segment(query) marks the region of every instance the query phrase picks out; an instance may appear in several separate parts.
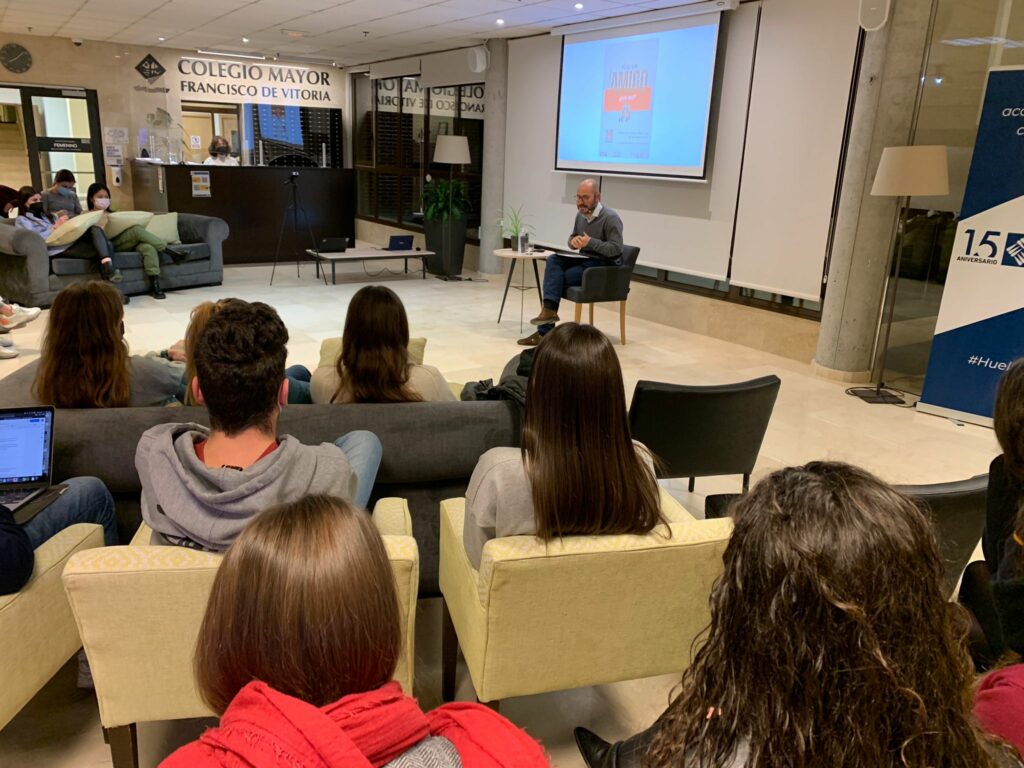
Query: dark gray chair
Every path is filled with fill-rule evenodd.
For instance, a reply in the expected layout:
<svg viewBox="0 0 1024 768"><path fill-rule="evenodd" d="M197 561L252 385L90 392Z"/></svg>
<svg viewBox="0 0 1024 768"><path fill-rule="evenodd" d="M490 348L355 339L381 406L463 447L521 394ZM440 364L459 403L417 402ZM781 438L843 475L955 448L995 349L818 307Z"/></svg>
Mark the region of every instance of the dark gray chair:
<svg viewBox="0 0 1024 768"><path fill-rule="evenodd" d="M743 489L745 493L765 435L781 383L777 376L772 375L741 383L711 386L693 386L644 381L637 382L629 412L632 436L646 445L664 463L658 477L689 477L689 491L694 491L696 477L738 474L743 475Z"/></svg>
<svg viewBox="0 0 1024 768"><path fill-rule="evenodd" d="M589 304L589 323L593 326L593 303L618 301L620 318L620 338L622 345L626 343L625 329L626 307L632 274L641 250L637 246L624 245L619 265L605 267L596 267L584 271L581 285L567 288L563 297L575 303L575 321L580 324L583 304Z"/></svg>
<svg viewBox="0 0 1024 768"><path fill-rule="evenodd" d="M928 510L932 519L945 568L944 585L947 594L952 595L958 581L980 540L985 526L988 474L960 481L926 485L910 485L894 486L900 491L912 497Z"/></svg>

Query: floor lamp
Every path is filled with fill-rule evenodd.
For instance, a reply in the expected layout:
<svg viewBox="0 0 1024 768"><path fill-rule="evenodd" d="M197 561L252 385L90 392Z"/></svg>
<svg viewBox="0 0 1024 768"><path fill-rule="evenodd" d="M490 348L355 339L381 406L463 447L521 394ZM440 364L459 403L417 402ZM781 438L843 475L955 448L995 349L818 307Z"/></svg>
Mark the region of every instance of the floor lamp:
<svg viewBox="0 0 1024 768"><path fill-rule="evenodd" d="M453 218L451 209L453 193L453 173L455 165L465 165L471 162L468 138L464 136L442 135L437 137L433 159L434 164L449 164L449 204L447 225L442 232L442 251L447 254L452 240L451 228ZM454 275L446 275L441 279L457 281L464 279L458 274ZM447 265L444 265L442 256L442 264L447 273ZM461 273L461 261L458 269Z"/></svg>
<svg viewBox="0 0 1024 768"><path fill-rule="evenodd" d="M887 291L883 292L883 301L889 305L886 314L884 340L882 346L882 356L875 387L853 389L849 392L869 403L878 404L900 404L904 402L900 395L883 389L886 362L895 309L896 291L900 273L906 221L912 197L926 197L945 196L949 194L949 168L947 146L904 146L884 148L871 192L872 196L900 198L900 211L896 242L892 301Z"/></svg>

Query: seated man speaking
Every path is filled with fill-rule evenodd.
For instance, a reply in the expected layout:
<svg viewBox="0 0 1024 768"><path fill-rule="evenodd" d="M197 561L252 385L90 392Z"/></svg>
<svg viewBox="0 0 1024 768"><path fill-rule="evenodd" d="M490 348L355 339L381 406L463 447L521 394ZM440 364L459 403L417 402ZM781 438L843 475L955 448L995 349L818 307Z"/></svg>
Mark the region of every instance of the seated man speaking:
<svg viewBox="0 0 1024 768"><path fill-rule="evenodd" d="M539 316L531 320L532 324L540 326L536 332L518 342L522 346L536 346L560 318L557 313L561 298L566 288L581 285L584 271L593 267L613 266L619 263L623 248L623 224L618 214L601 203L601 194L597 182L588 178L578 186L576 196L578 213L568 243L570 248L580 251L579 257L554 254L547 258L543 290L543 310Z"/></svg>

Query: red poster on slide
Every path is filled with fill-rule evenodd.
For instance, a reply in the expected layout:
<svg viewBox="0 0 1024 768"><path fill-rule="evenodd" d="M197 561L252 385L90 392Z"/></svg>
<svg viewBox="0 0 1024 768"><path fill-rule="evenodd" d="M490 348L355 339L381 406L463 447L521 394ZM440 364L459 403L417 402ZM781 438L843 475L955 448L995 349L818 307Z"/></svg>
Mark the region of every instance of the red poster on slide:
<svg viewBox="0 0 1024 768"><path fill-rule="evenodd" d="M658 57L659 41L655 36L623 42L609 44L605 54L603 103L599 154L601 158L646 159L650 156L652 134L655 79Z"/></svg>

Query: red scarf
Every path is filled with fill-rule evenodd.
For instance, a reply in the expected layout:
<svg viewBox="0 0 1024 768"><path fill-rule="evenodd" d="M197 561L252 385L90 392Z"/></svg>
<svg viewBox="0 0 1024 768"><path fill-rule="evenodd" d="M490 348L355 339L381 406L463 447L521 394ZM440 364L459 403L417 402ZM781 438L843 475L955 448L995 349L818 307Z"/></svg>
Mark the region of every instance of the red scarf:
<svg viewBox="0 0 1024 768"><path fill-rule="evenodd" d="M380 768L432 734L452 741L466 768L531 768L550 765L538 743L505 719L483 705L463 703L447 704L425 715L413 698L404 695L395 681L374 691L348 696L322 709L277 691L261 682L252 682L238 693L224 714L219 727L208 730L199 740L181 748L161 763L161 768L261 768L266 765L300 768Z"/></svg>

